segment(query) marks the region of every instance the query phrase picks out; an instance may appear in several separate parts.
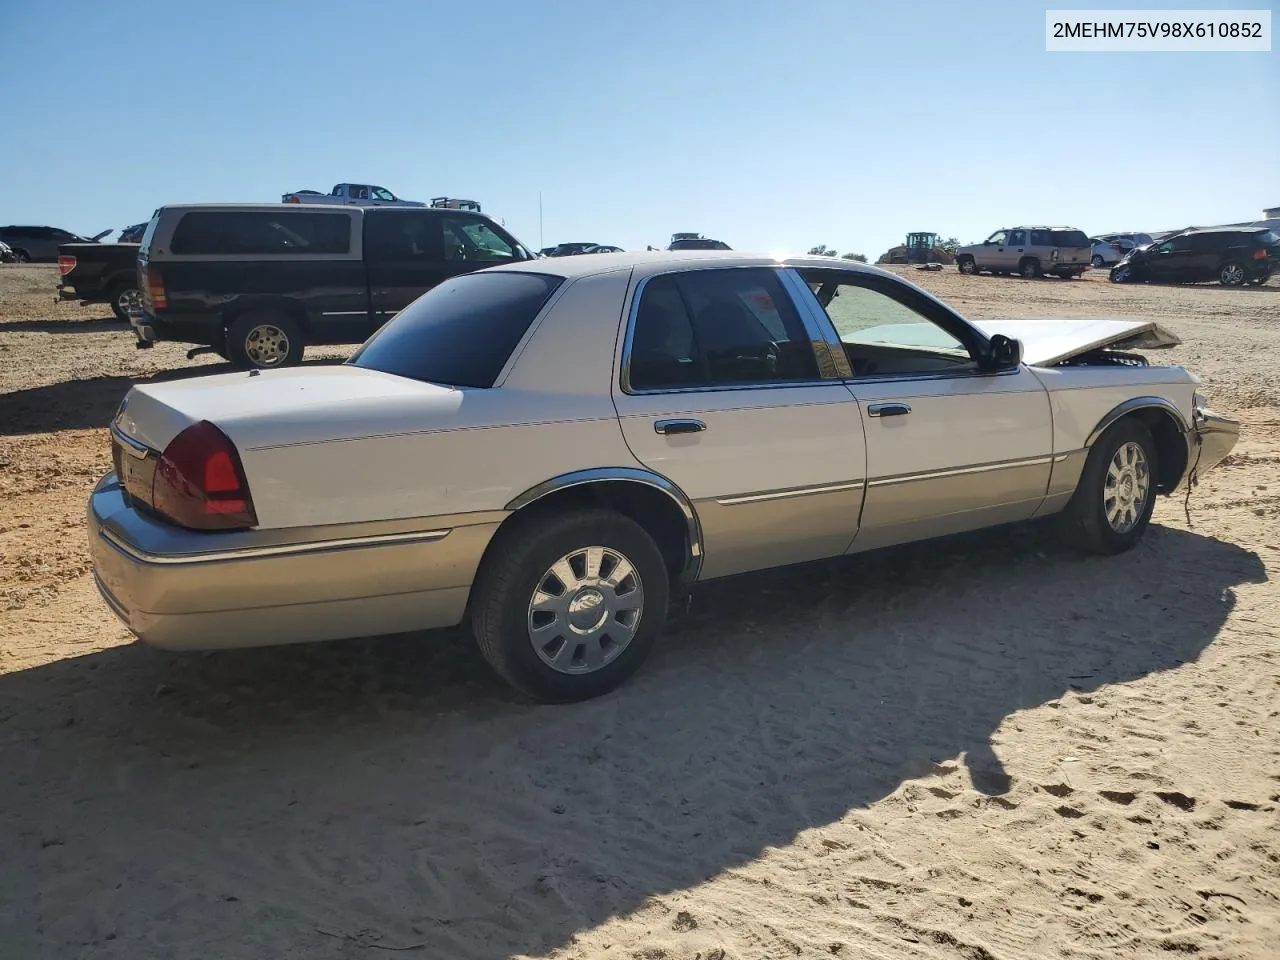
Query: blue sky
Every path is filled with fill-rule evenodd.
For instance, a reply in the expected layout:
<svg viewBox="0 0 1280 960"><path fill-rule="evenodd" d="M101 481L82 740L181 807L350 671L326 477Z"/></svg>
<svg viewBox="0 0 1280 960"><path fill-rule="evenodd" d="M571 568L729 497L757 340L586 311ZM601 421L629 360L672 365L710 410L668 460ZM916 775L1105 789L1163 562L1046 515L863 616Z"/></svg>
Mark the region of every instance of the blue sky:
<svg viewBox="0 0 1280 960"><path fill-rule="evenodd" d="M476 199L529 245L582 240L639 248L664 245L673 231L702 231L742 250L802 250L818 242L875 257L909 230L930 230L971 242L1015 222L1064 222L1094 233L1251 219L1280 202L1280 54L1051 54L1044 51L1044 9L1069 3L869 3L858 0L622 0L456 3L429 0L187 3L170 0L0 0L0 60L9 83L0 107L1 223L46 223L89 234L146 219L159 204L198 201L277 201L283 192L349 180L374 182L415 200L444 194ZM1254 0L1219 5L1204 0L1189 7L1269 7ZM1114 4L1123 9L1177 6L1165 2Z"/></svg>

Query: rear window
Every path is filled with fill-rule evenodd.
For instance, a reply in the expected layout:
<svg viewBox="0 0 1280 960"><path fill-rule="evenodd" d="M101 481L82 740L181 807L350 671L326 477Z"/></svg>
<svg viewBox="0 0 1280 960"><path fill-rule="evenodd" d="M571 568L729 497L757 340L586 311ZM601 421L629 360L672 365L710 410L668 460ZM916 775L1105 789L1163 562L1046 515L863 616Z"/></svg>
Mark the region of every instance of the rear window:
<svg viewBox="0 0 1280 960"><path fill-rule="evenodd" d="M351 217L344 213L289 212L287 208L281 212L233 211L204 211L185 213L176 227L171 244L173 254L267 255L291 254L342 254L350 251Z"/></svg>
<svg viewBox="0 0 1280 960"><path fill-rule="evenodd" d="M1088 238L1082 231L1074 230L1055 230L1050 232L1051 236L1051 245L1059 247L1077 247L1090 246Z"/></svg>
<svg viewBox="0 0 1280 960"><path fill-rule="evenodd" d="M1271 246L1280 245L1280 235L1273 231L1268 230L1255 235L1255 239L1263 246Z"/></svg>
<svg viewBox="0 0 1280 960"><path fill-rule="evenodd" d="M461 387L491 387L516 346L563 278L533 273L503 272L480 272L453 277L423 294L373 335L347 362L354 365L416 380Z"/></svg>

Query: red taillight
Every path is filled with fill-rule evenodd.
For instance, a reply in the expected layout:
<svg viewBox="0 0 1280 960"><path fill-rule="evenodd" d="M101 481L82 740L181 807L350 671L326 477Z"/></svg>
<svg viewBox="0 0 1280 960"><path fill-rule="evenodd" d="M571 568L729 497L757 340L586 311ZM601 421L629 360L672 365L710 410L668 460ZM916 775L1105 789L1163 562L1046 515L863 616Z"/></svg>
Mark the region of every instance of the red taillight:
<svg viewBox="0 0 1280 960"><path fill-rule="evenodd" d="M230 439L209 421L202 421L185 429L170 442L161 456L155 474L152 496L152 507L176 523L192 529L209 530L243 529L257 525L256 513L238 454Z"/></svg>
<svg viewBox="0 0 1280 960"><path fill-rule="evenodd" d="M140 265L139 269L141 289L145 303L151 310L167 308L167 299L163 281L158 272L152 270L149 265L145 266Z"/></svg>
<svg viewBox="0 0 1280 960"><path fill-rule="evenodd" d="M1268 254L1266 249L1258 249L1253 252L1252 258L1256 260L1262 260L1267 258Z"/></svg>
<svg viewBox="0 0 1280 960"><path fill-rule="evenodd" d="M61 276L65 276L74 270L77 264L77 260L75 256L61 255L58 258L58 265Z"/></svg>
<svg viewBox="0 0 1280 960"><path fill-rule="evenodd" d="M296 196L290 196L287 202L296 204L301 203L300 198Z"/></svg>

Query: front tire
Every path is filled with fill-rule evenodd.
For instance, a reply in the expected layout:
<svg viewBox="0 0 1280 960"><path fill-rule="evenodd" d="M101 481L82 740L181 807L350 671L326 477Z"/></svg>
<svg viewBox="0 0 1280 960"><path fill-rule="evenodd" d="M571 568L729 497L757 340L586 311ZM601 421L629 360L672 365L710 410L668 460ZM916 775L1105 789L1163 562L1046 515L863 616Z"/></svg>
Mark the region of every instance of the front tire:
<svg viewBox="0 0 1280 960"><path fill-rule="evenodd" d="M476 579L471 602L471 628L481 652L493 669L512 686L542 703L568 703L598 697L616 688L639 669L663 630L669 599L669 574L661 552L647 532L633 520L605 508L539 515L501 531Z"/></svg>
<svg viewBox="0 0 1280 960"><path fill-rule="evenodd" d="M1132 270L1128 265L1122 264L1113 267L1109 273L1109 280L1113 283L1125 283L1130 281L1132 277Z"/></svg>
<svg viewBox="0 0 1280 960"><path fill-rule="evenodd" d="M970 257L964 257L958 260L958 268L960 273L970 275L977 275L979 271L975 261Z"/></svg>
<svg viewBox="0 0 1280 960"><path fill-rule="evenodd" d="M30 262L30 258L28 252L25 250L16 248L13 250L15 262L22 263L26 263Z"/></svg>
<svg viewBox="0 0 1280 960"><path fill-rule="evenodd" d="M305 345L300 326L288 315L274 311L251 311L235 319L228 328L225 354L233 365L241 369L271 369L295 365L301 362Z"/></svg>
<svg viewBox="0 0 1280 960"><path fill-rule="evenodd" d="M1070 545L1087 552L1108 555L1118 554L1135 546L1147 528L1155 505L1158 465L1154 441L1148 429L1139 420L1128 418L1119 421L1101 436L1090 451L1073 497L1060 517L1060 528L1064 540Z"/></svg>
<svg viewBox="0 0 1280 960"><path fill-rule="evenodd" d="M1091 259L1091 265L1095 268L1100 268L1104 266L1105 262L1102 256L1098 255L1094 255Z"/></svg>

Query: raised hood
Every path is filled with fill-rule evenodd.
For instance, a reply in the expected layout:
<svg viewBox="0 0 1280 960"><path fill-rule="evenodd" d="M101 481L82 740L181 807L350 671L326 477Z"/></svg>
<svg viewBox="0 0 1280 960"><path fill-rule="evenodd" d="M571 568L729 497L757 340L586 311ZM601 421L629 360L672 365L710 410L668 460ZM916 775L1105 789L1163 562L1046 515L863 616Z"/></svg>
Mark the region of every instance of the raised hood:
<svg viewBox="0 0 1280 960"><path fill-rule="evenodd" d="M463 403L463 392L454 388L415 381L353 366L326 366L224 374L137 385L129 391L114 422L123 433L160 452L185 427L205 419L215 424L242 450L282 443L301 443L421 430L426 424L445 425L456 418Z"/></svg>
<svg viewBox="0 0 1280 960"><path fill-rule="evenodd" d="M1173 347L1182 343L1177 336L1154 321L1058 318L1041 319L1007 319L970 321L988 336L998 333L1022 341L1024 363L1036 366L1049 366L1102 348L1147 350Z"/></svg>

